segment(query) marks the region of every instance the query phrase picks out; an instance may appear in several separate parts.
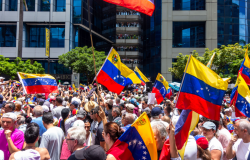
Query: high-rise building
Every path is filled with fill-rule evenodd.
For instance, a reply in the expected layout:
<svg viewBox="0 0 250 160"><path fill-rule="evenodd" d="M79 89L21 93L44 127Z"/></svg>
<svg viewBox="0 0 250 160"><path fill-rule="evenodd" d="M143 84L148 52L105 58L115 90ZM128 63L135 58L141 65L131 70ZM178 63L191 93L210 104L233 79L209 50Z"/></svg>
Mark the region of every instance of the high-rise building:
<svg viewBox="0 0 250 160"><path fill-rule="evenodd" d="M122 7L118 6L116 6L116 36L116 41L113 45L113 46L118 52L121 58L123 63L127 65L129 68L133 69L137 66L138 68L142 69L142 61L143 53L142 55L143 40L142 42L143 37L142 36L143 32L142 28L143 20L141 13Z"/></svg>
<svg viewBox="0 0 250 160"><path fill-rule="evenodd" d="M244 45L250 42L248 34L250 30L248 26L250 23L250 0L161 0L155 2L156 9L152 17L145 17L144 33L143 50L143 70L147 77L155 78L158 72L162 73L166 80L170 82L174 80L173 76L168 72L168 68L172 67L172 62L174 62L179 53L187 55L195 49L201 56L207 47L212 50L223 45L238 43Z"/></svg>
<svg viewBox="0 0 250 160"><path fill-rule="evenodd" d="M71 50L76 47L91 46L89 33L88 10L88 5L87 0L26 0L27 5L24 5L23 19L22 58L24 60L28 59L35 60L42 64L45 69L45 72L48 73L48 60L45 54L45 28L49 28L49 23L51 27L50 34L50 67L49 74L64 74L64 76L59 76L61 80L70 80L71 79L70 75L72 72L70 68L66 68L62 65L58 63L58 56ZM20 0L0 0L0 54L11 59L15 59L18 55L19 24L20 8ZM90 0L90 15L94 46L96 49L108 52L115 40L115 33L110 30L104 32L105 28L107 28L107 24L103 22L103 18L108 18L116 14L116 10L113 5L107 3L100 0ZM113 11L111 8L109 16L104 14L104 9L110 6L113 7ZM112 26L115 27L115 19Z"/></svg>

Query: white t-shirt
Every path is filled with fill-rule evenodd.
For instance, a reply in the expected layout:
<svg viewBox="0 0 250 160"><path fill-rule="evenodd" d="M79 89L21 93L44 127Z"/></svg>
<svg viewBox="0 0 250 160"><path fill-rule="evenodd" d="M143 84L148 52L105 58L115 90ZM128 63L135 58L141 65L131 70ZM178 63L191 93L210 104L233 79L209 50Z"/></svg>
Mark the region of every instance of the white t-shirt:
<svg viewBox="0 0 250 160"><path fill-rule="evenodd" d="M1 149L0 152L0 160L4 160L4 153Z"/></svg>
<svg viewBox="0 0 250 160"><path fill-rule="evenodd" d="M80 104L81 102L81 100L76 97L73 97L71 101L71 102L76 101Z"/></svg>
<svg viewBox="0 0 250 160"><path fill-rule="evenodd" d="M0 85L4 91L5 88L5 85ZM0 84L4 83L5 82L0 82Z"/></svg>
<svg viewBox="0 0 250 160"><path fill-rule="evenodd" d="M95 134L92 132L90 132L90 134L88 138L86 140L86 146L90 146L95 144Z"/></svg>
<svg viewBox="0 0 250 160"><path fill-rule="evenodd" d="M247 160L247 159L249 155L250 147L250 143L244 143L242 139L238 139L234 145L233 144L233 149L236 153L237 160Z"/></svg>
<svg viewBox="0 0 250 160"><path fill-rule="evenodd" d="M214 137L209 141L209 145L208 149L209 151L214 150L220 150L221 152L221 158L220 159L222 160L223 158L223 149L222 145L216 137Z"/></svg>
<svg viewBox="0 0 250 160"><path fill-rule="evenodd" d="M184 155L184 159L187 160L185 159L190 160L197 160L197 144L195 138L191 135L189 135L189 136L185 150Z"/></svg>
<svg viewBox="0 0 250 160"><path fill-rule="evenodd" d="M40 153L37 151L33 149L28 149L24 151L19 151L14 154L14 156L15 160L35 160L40 159Z"/></svg>

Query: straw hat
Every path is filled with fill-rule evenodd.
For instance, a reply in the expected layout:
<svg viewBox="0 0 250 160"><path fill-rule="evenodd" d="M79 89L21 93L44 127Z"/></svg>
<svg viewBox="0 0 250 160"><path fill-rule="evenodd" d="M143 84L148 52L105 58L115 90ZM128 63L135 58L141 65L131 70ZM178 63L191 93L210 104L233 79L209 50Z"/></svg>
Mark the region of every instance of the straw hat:
<svg viewBox="0 0 250 160"><path fill-rule="evenodd" d="M84 107L87 112L89 112L94 108L99 105L97 103L93 101L90 101L86 103Z"/></svg>

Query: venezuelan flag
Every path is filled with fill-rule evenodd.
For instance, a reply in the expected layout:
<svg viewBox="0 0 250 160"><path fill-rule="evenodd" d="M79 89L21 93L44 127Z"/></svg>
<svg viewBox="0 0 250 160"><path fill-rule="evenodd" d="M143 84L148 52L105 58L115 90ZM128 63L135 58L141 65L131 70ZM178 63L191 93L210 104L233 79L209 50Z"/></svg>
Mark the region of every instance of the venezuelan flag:
<svg viewBox="0 0 250 160"><path fill-rule="evenodd" d="M175 128L175 137L177 149L182 159L184 158L185 146L186 148L187 141L190 134L195 128L199 120L199 114L195 112L188 109L187 110L183 110L180 116L180 117L177 122Z"/></svg>
<svg viewBox="0 0 250 160"><path fill-rule="evenodd" d="M85 85L81 84L80 85L80 89L84 90Z"/></svg>
<svg viewBox="0 0 250 160"><path fill-rule="evenodd" d="M236 117L240 117L242 116L246 117L250 117L250 91L248 86L244 79L240 74L237 79L235 87L232 92L233 96L233 99L230 101L234 101L235 109L235 111Z"/></svg>
<svg viewBox="0 0 250 160"><path fill-rule="evenodd" d="M138 11L139 12L146 14L150 16L152 16L153 13L155 8L154 1L155 0L104 0L104 1L127 8Z"/></svg>
<svg viewBox="0 0 250 160"><path fill-rule="evenodd" d="M110 52L102 67L98 73L96 77L96 78L98 82L99 83L103 85L110 91L115 93L120 94L124 87L130 84L139 84L142 82L141 81L137 76L134 71L133 71L127 67L127 66L122 63L119 55L112 47L110 51Z"/></svg>
<svg viewBox="0 0 250 160"><path fill-rule="evenodd" d="M173 95L172 88L168 87L170 88L167 90L166 98L171 99L169 98Z"/></svg>
<svg viewBox="0 0 250 160"><path fill-rule="evenodd" d="M250 60L248 54L248 47L245 52L245 56L240 68L239 73L244 79L249 86L250 84Z"/></svg>
<svg viewBox="0 0 250 160"><path fill-rule="evenodd" d="M145 160L157 160L158 156L157 153L156 142L154 138L153 132L151 127L149 118L148 118L146 113L145 112L124 132L122 135L113 145L108 151L106 155L111 154L118 160L140 160L138 159Z"/></svg>
<svg viewBox="0 0 250 160"><path fill-rule="evenodd" d="M152 93L155 93L155 97L157 101L158 104L160 104L166 96L167 94L167 90L169 89L169 85L168 83L163 76L159 73L158 74L152 90Z"/></svg>
<svg viewBox="0 0 250 160"><path fill-rule="evenodd" d="M180 109L189 109L198 113L210 119L219 121L220 117L220 111L223 98L228 86L227 80L225 81L218 75L213 71L197 60L192 56L190 56L190 62L186 66L186 73L184 78L179 96L176 107Z"/></svg>
<svg viewBox="0 0 250 160"><path fill-rule="evenodd" d="M27 94L45 93L57 92L58 90L57 83L54 77L48 74L30 74L26 73L18 72L18 75Z"/></svg>
<svg viewBox="0 0 250 160"><path fill-rule="evenodd" d="M143 73L139 70L137 66L136 66L134 70L135 73L141 81L141 84L144 85L145 85L146 82L150 82L149 81Z"/></svg>

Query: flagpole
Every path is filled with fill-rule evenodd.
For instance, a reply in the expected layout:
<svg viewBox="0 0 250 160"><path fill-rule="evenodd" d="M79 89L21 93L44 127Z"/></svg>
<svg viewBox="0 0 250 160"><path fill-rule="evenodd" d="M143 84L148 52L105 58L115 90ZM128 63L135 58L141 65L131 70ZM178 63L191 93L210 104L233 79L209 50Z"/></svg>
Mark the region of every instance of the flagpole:
<svg viewBox="0 0 250 160"><path fill-rule="evenodd" d="M93 46L92 34L91 30L91 26L90 11L90 2L89 1L91 0L88 0L88 17L89 27L89 31L91 42L93 57L94 66L95 74L96 77L96 71L95 58ZM98 103L100 106L99 94L99 90L98 86L99 88L98 82L96 79L97 91L97 97L98 95L97 99L98 97L97 101L98 99Z"/></svg>
<svg viewBox="0 0 250 160"><path fill-rule="evenodd" d="M181 89L182 89L182 87L185 77L188 66L191 58L191 53L189 56L189 59L188 59L186 67L184 73L180 87L178 95L176 101L176 103L173 109L175 109L178 102L179 97ZM171 121L173 117L172 115L171 119ZM174 111L173 110L173 112L174 112Z"/></svg>

